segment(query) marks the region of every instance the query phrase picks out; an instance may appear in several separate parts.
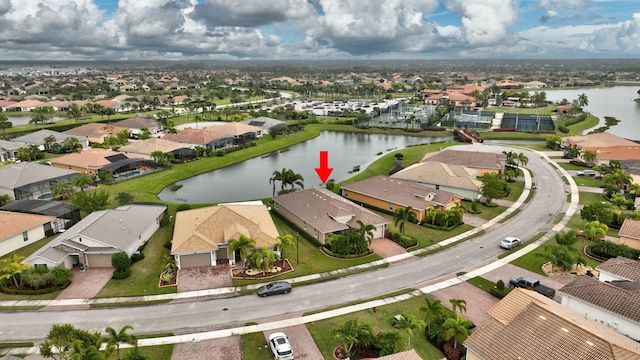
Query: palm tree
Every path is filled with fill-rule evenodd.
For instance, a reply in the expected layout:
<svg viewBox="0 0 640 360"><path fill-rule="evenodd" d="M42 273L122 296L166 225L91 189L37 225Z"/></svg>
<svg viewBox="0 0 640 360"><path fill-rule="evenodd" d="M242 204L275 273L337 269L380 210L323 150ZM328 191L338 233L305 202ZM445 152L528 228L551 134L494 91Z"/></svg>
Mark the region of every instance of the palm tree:
<svg viewBox="0 0 640 360"><path fill-rule="evenodd" d="M575 230L571 230L567 232L561 231L562 232L556 234L555 237L556 242L560 245L571 247L575 244L577 240L577 235L576 237L577 232Z"/></svg>
<svg viewBox="0 0 640 360"><path fill-rule="evenodd" d="M397 331L386 331L378 334L377 339L377 345L380 350L380 356L384 356L396 353L399 344L402 339L400 335Z"/></svg>
<svg viewBox="0 0 640 360"><path fill-rule="evenodd" d="M234 252L238 250L241 260L241 266L244 274L244 266L247 256L249 249L255 248L255 240L242 235L237 239L231 239L229 242L229 249Z"/></svg>
<svg viewBox="0 0 640 360"><path fill-rule="evenodd" d="M591 240L603 240L606 236L608 229L609 229L607 225L596 220L597 221L592 221L585 224L584 228L584 232L587 237Z"/></svg>
<svg viewBox="0 0 640 360"><path fill-rule="evenodd" d="M64 200L69 199L74 192L73 188L73 184L67 180L61 180L57 181L51 185L51 194L54 199L60 199Z"/></svg>
<svg viewBox="0 0 640 360"><path fill-rule="evenodd" d="M4 113L0 113L0 129L2 129L2 135L4 140L6 140L6 138L5 133L6 129L10 123L8 120L8 118Z"/></svg>
<svg viewBox="0 0 640 360"><path fill-rule="evenodd" d="M546 245L541 252L536 252L534 256L543 257L552 264L552 273L556 266L565 271L571 270L574 263L575 263L574 256L570 252L569 248L565 246L559 245Z"/></svg>
<svg viewBox="0 0 640 360"><path fill-rule="evenodd" d="M70 353L69 360L104 360L105 358L103 354L98 350L97 346L91 345L86 346L82 340L75 340L72 344Z"/></svg>
<svg viewBox="0 0 640 360"><path fill-rule="evenodd" d="M400 230L401 234L404 234L405 224L407 221L412 222L417 222L415 211L414 213L412 206L409 206L405 208L397 208L394 213L393 218L393 224Z"/></svg>
<svg viewBox="0 0 640 360"><path fill-rule="evenodd" d="M366 223L360 220L357 220L357 224L359 225L358 232L359 237L370 245L372 240L374 236L374 230L375 232L376 228L374 225Z"/></svg>
<svg viewBox="0 0 640 360"><path fill-rule="evenodd" d="M452 308L455 314L456 313L456 309L460 310L460 313L465 312L466 312L467 308L466 305L466 301L462 299L457 299L453 298L449 300L451 304Z"/></svg>
<svg viewBox="0 0 640 360"><path fill-rule="evenodd" d="M81 174L76 176L75 176L72 181L73 186L78 187L83 191L85 187L89 186L89 185L93 184L93 179L88 174L84 173Z"/></svg>
<svg viewBox="0 0 640 360"><path fill-rule="evenodd" d="M78 104L74 103L71 103L67 111L67 115L72 117L75 121L76 125L77 124L79 123L79 119L82 115L82 109Z"/></svg>
<svg viewBox="0 0 640 360"><path fill-rule="evenodd" d="M288 256L290 251L295 248L296 245L293 241L293 236L290 234L286 234L277 237L278 243L276 243L274 247L281 253L282 263L282 268L284 268L286 259Z"/></svg>
<svg viewBox="0 0 640 360"><path fill-rule="evenodd" d="M414 315L410 315L402 314L396 322L394 326L400 329L405 330L408 336L408 344L407 349L411 348L410 347L410 340L413 335L413 330L422 329L425 327L425 322L421 320L416 318Z"/></svg>
<svg viewBox="0 0 640 360"><path fill-rule="evenodd" d="M425 317L425 321L427 328L427 333L431 333L431 325L434 320L440 319L443 315L445 309L440 300L425 298L426 305L420 308L420 312L421 311L426 313Z"/></svg>
<svg viewBox="0 0 640 360"><path fill-rule="evenodd" d="M527 156L523 153L518 153L517 158L517 167L524 166L526 166L527 165L529 160Z"/></svg>
<svg viewBox="0 0 640 360"><path fill-rule="evenodd" d="M301 174L296 173L292 170L291 169L287 169L284 174L283 177L283 181L285 185L291 185L291 190L293 190L296 185L300 186L303 190L304 188L304 182L303 184L304 179Z"/></svg>
<svg viewBox="0 0 640 360"><path fill-rule="evenodd" d="M137 344L137 338L133 335L127 333L127 330L133 330L133 327L129 325L125 325L117 332L112 327L108 327L104 330L108 333L108 337L104 339L108 345L116 346L117 359L120 360L120 343L126 343L132 345Z"/></svg>
<svg viewBox="0 0 640 360"><path fill-rule="evenodd" d="M354 345L370 346L375 340L375 336L372 328L369 323L360 323L354 319L345 322L339 327L333 330L333 334L334 338L341 340L343 345L343 349L347 356L351 356Z"/></svg>
<svg viewBox="0 0 640 360"><path fill-rule="evenodd" d="M261 248L257 248L251 255L251 261L254 265L262 270L263 276L266 270L270 270L272 265L275 260L275 254L271 251L265 246Z"/></svg>
<svg viewBox="0 0 640 360"><path fill-rule="evenodd" d="M451 317L446 320L443 325L443 331L442 335L446 342L454 338L454 348L456 348L458 342L463 342L470 334L469 328L473 325L471 322L462 318L459 314L454 317Z"/></svg>
<svg viewBox="0 0 640 360"><path fill-rule="evenodd" d="M284 185L283 178L282 174L287 170L284 167L282 172L277 171L277 170L273 172L272 176L269 180L269 184L273 184L273 192L272 197L276 197L275 196L276 181L281 181L282 189L283 192L284 190Z"/></svg>
<svg viewBox="0 0 640 360"><path fill-rule="evenodd" d="M164 256L165 264L163 267L163 271L173 272L173 271L177 270L178 267L177 262L175 258L169 254L165 254Z"/></svg>
<svg viewBox="0 0 640 360"><path fill-rule="evenodd" d="M585 107L589 104L588 100L588 96L585 94L583 93L579 95L577 101L580 107Z"/></svg>
<svg viewBox="0 0 640 360"><path fill-rule="evenodd" d="M598 156L597 155L594 151L588 150L586 150L582 152L582 157L587 164L589 166L593 166L597 160Z"/></svg>
<svg viewBox="0 0 640 360"><path fill-rule="evenodd" d="M148 360L148 356L144 355L140 350L138 346L136 345L124 356L123 360Z"/></svg>

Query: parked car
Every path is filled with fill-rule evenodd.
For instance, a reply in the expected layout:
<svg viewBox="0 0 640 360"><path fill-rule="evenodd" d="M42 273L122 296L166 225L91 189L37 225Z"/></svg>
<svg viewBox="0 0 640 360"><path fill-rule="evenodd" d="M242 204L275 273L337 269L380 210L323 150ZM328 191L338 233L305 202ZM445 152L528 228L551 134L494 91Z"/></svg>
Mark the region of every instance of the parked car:
<svg viewBox="0 0 640 360"><path fill-rule="evenodd" d="M286 294L290 292L292 287L290 283L285 281L276 281L260 287L257 289L257 294L262 297L265 297L269 295L282 294Z"/></svg>
<svg viewBox="0 0 640 360"><path fill-rule="evenodd" d="M519 238L513 237L507 237L500 241L500 247L506 249L512 249L520 245L521 245L521 241Z"/></svg>
<svg viewBox="0 0 640 360"><path fill-rule="evenodd" d="M293 352L291 347L287 336L282 332L277 332L269 335L269 345L275 359L282 360L293 360L294 358Z"/></svg>
<svg viewBox="0 0 640 360"><path fill-rule="evenodd" d="M577 176L588 176L595 177L596 173L594 170L580 170L582 171L577 171Z"/></svg>
<svg viewBox="0 0 640 360"><path fill-rule="evenodd" d="M553 298L555 295L555 290L549 287L543 285L537 280L530 277L521 277L513 276L509 278L509 288L513 289L517 287L533 290L549 298Z"/></svg>

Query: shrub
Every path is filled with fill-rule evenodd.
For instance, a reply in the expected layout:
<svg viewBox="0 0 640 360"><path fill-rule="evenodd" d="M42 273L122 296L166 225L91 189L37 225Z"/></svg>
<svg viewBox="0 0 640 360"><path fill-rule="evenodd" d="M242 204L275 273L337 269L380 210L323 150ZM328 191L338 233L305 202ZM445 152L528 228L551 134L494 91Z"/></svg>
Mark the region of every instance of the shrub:
<svg viewBox="0 0 640 360"><path fill-rule="evenodd" d="M125 271L119 271L117 270L113 272L112 278L115 279L125 279L129 277L131 273L131 271L128 267Z"/></svg>
<svg viewBox="0 0 640 360"><path fill-rule="evenodd" d="M145 258L143 251L138 251L140 252L134 253L131 257L131 264L132 264Z"/></svg>
<svg viewBox="0 0 640 360"><path fill-rule="evenodd" d="M502 281L501 279L496 282L496 289L501 291L505 289L505 285L503 279Z"/></svg>
<svg viewBox="0 0 640 360"><path fill-rule="evenodd" d="M429 131L446 131L446 128L444 127L426 127L428 128L424 128L424 130Z"/></svg>
<svg viewBox="0 0 640 360"><path fill-rule="evenodd" d="M563 124L559 124L558 126L558 130L561 132L566 134L569 133L569 129Z"/></svg>
<svg viewBox="0 0 640 360"><path fill-rule="evenodd" d="M515 132L518 130L515 128L495 128L491 131L496 132Z"/></svg>
<svg viewBox="0 0 640 360"><path fill-rule="evenodd" d="M217 150L216 152L216 156L220 157L225 155L225 151L223 150Z"/></svg>
<svg viewBox="0 0 640 360"><path fill-rule="evenodd" d="M412 237L404 235L400 235L398 239L394 239L394 242L398 243L401 246L406 249L417 245L417 243L418 243L416 239Z"/></svg>
<svg viewBox="0 0 640 360"><path fill-rule="evenodd" d="M128 255L124 252L118 252L120 253L113 254L112 257L111 261L112 265L116 270L116 272L123 272L129 269L129 267L131 263L131 261Z"/></svg>

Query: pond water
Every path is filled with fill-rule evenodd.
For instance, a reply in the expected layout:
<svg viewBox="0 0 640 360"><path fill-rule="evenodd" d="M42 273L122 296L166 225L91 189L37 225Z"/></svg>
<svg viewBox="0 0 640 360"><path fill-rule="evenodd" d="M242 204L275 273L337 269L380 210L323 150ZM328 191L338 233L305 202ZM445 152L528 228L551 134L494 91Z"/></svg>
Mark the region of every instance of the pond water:
<svg viewBox="0 0 640 360"><path fill-rule="evenodd" d="M639 97L638 92L639 86L614 86L616 87L585 89L550 90L546 91L547 96L547 100L556 102L566 98L570 102L578 98L579 95L584 93L588 99L588 104L584 109L602 119L597 127L604 126L604 116L610 116L615 118L621 122L616 125L611 127L607 132L622 137L633 140L640 140L640 103L636 103L634 99Z"/></svg>
<svg viewBox="0 0 640 360"><path fill-rule="evenodd" d="M30 115L10 116L7 116L9 122L10 121L11 122L13 126L24 125L29 124L29 123L35 114ZM49 120L55 122L55 121L67 119L67 117L65 116L51 116Z"/></svg>
<svg viewBox="0 0 640 360"><path fill-rule="evenodd" d="M305 188L320 187L321 183L314 169L319 166L319 151L328 151L328 166L334 169L329 179L333 179L337 182L343 181L355 175L352 170L358 165L362 171L381 156L394 150L413 145L438 142L450 142L455 140L451 137L419 137L396 135L368 134L333 132L322 132L320 136L305 142L291 146L287 151L280 152L272 156L251 159L238 164L193 177L179 182L183 187L176 191L170 191L171 186L164 189L158 196L164 201L180 203L210 203L227 202L272 197L273 185L268 183L274 171L280 171L285 167L303 176ZM276 187L279 189L279 181Z"/></svg>

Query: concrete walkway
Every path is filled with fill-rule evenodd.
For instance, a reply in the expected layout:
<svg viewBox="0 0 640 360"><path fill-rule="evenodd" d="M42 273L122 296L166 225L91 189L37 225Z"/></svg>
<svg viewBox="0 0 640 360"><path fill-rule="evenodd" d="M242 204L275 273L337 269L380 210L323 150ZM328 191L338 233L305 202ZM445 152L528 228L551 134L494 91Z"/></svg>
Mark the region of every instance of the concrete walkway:
<svg viewBox="0 0 640 360"><path fill-rule="evenodd" d="M559 171L561 175L568 179L571 198L570 202L561 221L548 232L538 240L503 258L472 270L460 276L448 279L426 286L407 294L367 302L305 316L286 319L254 325L223 329L211 331L156 338L142 339L138 340L138 346L150 346L202 341L213 339L257 332L265 332L291 326L295 326L326 319L401 301L417 296L428 294L463 283L470 279L493 271L534 250L564 228L570 219L577 211L579 194L577 186L567 171L554 162L544 153L535 151ZM478 227L425 248L409 253L401 254L366 264L355 266L349 269L341 269L327 273L310 275L287 280L293 283L304 282L336 274L347 273L351 271L369 268L388 263L393 263L453 243L463 240L497 224L522 206L532 190L532 179L529 171L524 171L525 184L523 193L506 211ZM247 289L257 289L261 284L255 284L243 287L212 289L170 294L148 296L104 299L76 299L4 301L0 302L0 307L23 306L45 306L49 305L64 306L76 306L80 304L94 304L164 300L182 299L205 296L228 294ZM27 349L23 348L15 349L20 353L37 353L38 347Z"/></svg>

